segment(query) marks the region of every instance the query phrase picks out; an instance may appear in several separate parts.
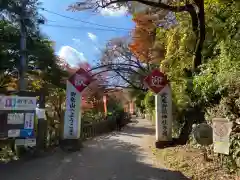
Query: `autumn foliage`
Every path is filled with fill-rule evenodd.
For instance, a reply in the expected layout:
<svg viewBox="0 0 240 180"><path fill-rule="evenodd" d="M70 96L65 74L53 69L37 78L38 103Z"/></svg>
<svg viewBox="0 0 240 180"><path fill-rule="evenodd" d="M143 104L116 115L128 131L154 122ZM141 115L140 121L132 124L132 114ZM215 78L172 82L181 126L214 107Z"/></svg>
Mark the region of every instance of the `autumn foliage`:
<svg viewBox="0 0 240 180"><path fill-rule="evenodd" d="M103 79L99 77L101 76L96 77L95 78L94 73L90 72L89 73L93 78L91 84L87 87L86 87L82 93L82 103L81 107L83 111L85 110L92 109L93 107L101 111L103 110L103 104L102 99L104 92L104 88L100 86L103 82ZM86 62L82 62L78 64L79 65L75 67L71 67L65 60L62 60L62 63L61 63L64 69L69 72L70 76L74 74L79 68L82 68L86 70L87 71L91 69L91 65L90 64Z"/></svg>
<svg viewBox="0 0 240 180"><path fill-rule="evenodd" d="M135 28L132 33L132 41L129 45L129 47L133 54L140 60L144 62L150 62L151 60L151 48L153 47L155 39L155 33L156 27L154 23L154 21L150 15L139 13L133 19L136 25L135 24Z"/></svg>

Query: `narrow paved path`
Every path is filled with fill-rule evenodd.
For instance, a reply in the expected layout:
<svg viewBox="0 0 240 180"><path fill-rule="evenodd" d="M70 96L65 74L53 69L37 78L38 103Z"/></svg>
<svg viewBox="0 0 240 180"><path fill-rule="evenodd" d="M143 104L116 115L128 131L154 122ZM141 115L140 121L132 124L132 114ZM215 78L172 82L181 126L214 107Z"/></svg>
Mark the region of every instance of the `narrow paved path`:
<svg viewBox="0 0 240 180"><path fill-rule="evenodd" d="M117 132L102 136L86 142L84 144L84 148L78 152L70 153L59 151L50 156L27 161L23 163L18 163L7 166L0 166L0 179L5 180L83 180L183 180L187 179L179 173L170 171L163 168L160 164L156 163L155 159L151 152L150 146L154 136L154 131L149 122L142 119L137 119L137 122L129 125L121 132Z"/></svg>

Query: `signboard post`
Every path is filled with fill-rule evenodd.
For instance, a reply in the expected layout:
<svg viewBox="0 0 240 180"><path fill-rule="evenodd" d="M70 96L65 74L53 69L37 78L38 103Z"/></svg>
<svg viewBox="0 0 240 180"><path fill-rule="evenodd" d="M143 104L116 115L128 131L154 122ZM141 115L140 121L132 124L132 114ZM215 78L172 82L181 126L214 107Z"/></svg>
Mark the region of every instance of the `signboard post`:
<svg viewBox="0 0 240 180"><path fill-rule="evenodd" d="M35 113L37 105L37 98L35 97L13 96L0 96L0 110L3 115L1 120L6 122L7 126L6 130L3 136L1 137L6 138L12 138L16 139L15 143L17 144L15 145L21 145L28 146L27 142L31 142L31 146L35 146L36 144L36 140L34 130L34 123ZM21 139L24 144L18 143L16 142L21 141Z"/></svg>
<svg viewBox="0 0 240 180"><path fill-rule="evenodd" d="M71 139L76 140L80 138L81 124L81 108L82 92L91 82L91 76L83 69L81 68L67 80L66 101L66 109L64 121L64 139Z"/></svg>
<svg viewBox="0 0 240 180"><path fill-rule="evenodd" d="M228 155L229 154L230 140L229 141L231 131L232 129L232 122L229 122L227 119L223 118L215 118L211 121L213 121L213 134L214 152L217 153L224 154Z"/></svg>
<svg viewBox="0 0 240 180"><path fill-rule="evenodd" d="M144 81L148 86L155 94L155 110L156 116L155 114L156 120L156 141L160 143L161 142L168 141L166 142L172 141L172 100L171 89L168 81L166 76L161 72L157 69L151 72L144 80Z"/></svg>

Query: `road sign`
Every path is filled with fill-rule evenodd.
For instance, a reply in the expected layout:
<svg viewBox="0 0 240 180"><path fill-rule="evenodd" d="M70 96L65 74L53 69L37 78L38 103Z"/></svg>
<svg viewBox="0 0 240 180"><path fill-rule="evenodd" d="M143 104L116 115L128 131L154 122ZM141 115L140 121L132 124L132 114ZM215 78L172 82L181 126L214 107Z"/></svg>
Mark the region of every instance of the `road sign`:
<svg viewBox="0 0 240 180"><path fill-rule="evenodd" d="M81 92L90 84L92 79L91 77L84 69L80 68L77 72L70 77L68 81L80 92Z"/></svg>
<svg viewBox="0 0 240 180"><path fill-rule="evenodd" d="M34 137L34 130L32 129L20 129L20 137L25 137L23 138L30 137Z"/></svg>
<svg viewBox="0 0 240 180"><path fill-rule="evenodd" d="M157 94L165 87L168 83L167 77L161 72L157 69L156 69L152 71L151 74L148 75L144 80L144 81L153 92Z"/></svg>

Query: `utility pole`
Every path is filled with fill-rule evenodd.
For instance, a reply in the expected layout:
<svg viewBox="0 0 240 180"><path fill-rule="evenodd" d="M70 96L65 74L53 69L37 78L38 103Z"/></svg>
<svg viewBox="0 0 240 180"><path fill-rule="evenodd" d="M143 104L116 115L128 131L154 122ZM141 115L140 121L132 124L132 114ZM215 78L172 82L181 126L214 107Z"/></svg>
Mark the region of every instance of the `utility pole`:
<svg viewBox="0 0 240 180"><path fill-rule="evenodd" d="M26 85L25 76L27 68L27 62L26 45L26 36L27 36L25 23L26 13L26 8L27 0L22 0L21 6L20 19L20 53L20 58L19 75L20 75L19 80L19 90L21 91L25 91L26 89Z"/></svg>

